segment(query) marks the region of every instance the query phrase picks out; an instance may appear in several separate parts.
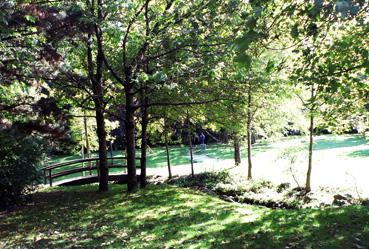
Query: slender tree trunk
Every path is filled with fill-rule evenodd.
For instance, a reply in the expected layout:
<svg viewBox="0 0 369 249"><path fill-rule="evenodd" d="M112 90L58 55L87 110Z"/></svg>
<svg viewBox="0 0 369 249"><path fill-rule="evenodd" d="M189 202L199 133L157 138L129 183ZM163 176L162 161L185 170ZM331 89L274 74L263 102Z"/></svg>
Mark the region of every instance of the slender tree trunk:
<svg viewBox="0 0 369 249"><path fill-rule="evenodd" d="M189 143L190 156L191 164L191 174L193 178L194 176L194 172L193 157L193 151L192 142L192 138L190 132L190 130L188 135Z"/></svg>
<svg viewBox="0 0 369 249"><path fill-rule="evenodd" d="M85 141L87 156L87 158L90 158L90 152L89 141L88 134L87 123L86 112L84 112L84 128Z"/></svg>
<svg viewBox="0 0 369 249"><path fill-rule="evenodd" d="M126 142L125 140L123 155L125 159L124 160L125 165L127 166L128 165L127 160L127 147ZM124 173L128 172L127 171L126 168L123 169Z"/></svg>
<svg viewBox="0 0 369 249"><path fill-rule="evenodd" d="M311 88L311 98L312 104L310 108L310 118L309 137L309 149L308 168L306 178L306 180L305 189L307 193L311 191L311 180L312 164L313 144L313 140L314 120L314 114L313 116L314 107L313 103L314 99L314 85L312 85Z"/></svg>
<svg viewBox="0 0 369 249"><path fill-rule="evenodd" d="M309 151L308 168L306 178L306 187L305 185L306 192L310 192L311 190L311 180L312 162L313 144L313 129L314 119L312 113L310 116L310 120L309 137Z"/></svg>
<svg viewBox="0 0 369 249"><path fill-rule="evenodd" d="M164 120L164 130L166 150L166 154L167 162L168 171L169 179L172 178L172 175L170 161L170 153L168 141L168 131L167 122L168 121Z"/></svg>
<svg viewBox="0 0 369 249"><path fill-rule="evenodd" d="M142 127L141 136L142 136L141 141L141 156L140 185L141 188L145 188L147 184L146 177L146 172L147 152L147 134L148 116L148 112L147 108L148 100L147 96L144 96L146 94L143 94L143 104L142 119L142 124L141 122Z"/></svg>
<svg viewBox="0 0 369 249"><path fill-rule="evenodd" d="M187 122L188 136L188 140L190 153L191 167L191 174L193 178L194 176L194 171L193 160L193 156L192 139L191 133L190 120L188 110L187 111Z"/></svg>
<svg viewBox="0 0 369 249"><path fill-rule="evenodd" d="M104 114L103 108L99 107L95 109L97 110L96 111L97 132L99 147L99 191L103 192L104 191L108 191L108 173L109 175L107 160L107 152L106 147L107 149L105 125Z"/></svg>
<svg viewBox="0 0 369 249"><path fill-rule="evenodd" d="M237 165L238 166L241 162L240 149L239 140L238 136L235 136L234 139L234 153L235 165Z"/></svg>
<svg viewBox="0 0 369 249"><path fill-rule="evenodd" d="M113 157L114 159L113 150L113 143L114 142L110 141L110 153L111 161L111 165L114 165L114 162Z"/></svg>
<svg viewBox="0 0 369 249"><path fill-rule="evenodd" d="M84 123L84 133L85 139L86 153L84 155L84 159L86 158L90 158L90 154L89 143L88 135L87 122L86 113L84 110L84 115L83 119ZM86 172L85 172L84 170L82 175L83 175L84 177ZM88 162L88 167L90 167L90 163L92 162ZM84 168L84 164L83 162L83 166Z"/></svg>
<svg viewBox="0 0 369 249"><path fill-rule="evenodd" d="M247 146L248 156L248 179L252 179L252 161L251 154L252 150L251 137L251 130L249 126L251 125L247 124L248 128L247 126L247 140L248 148Z"/></svg>
<svg viewBox="0 0 369 249"><path fill-rule="evenodd" d="M127 160L128 182L128 191L131 192L137 190L137 177L136 173L135 154L135 131L134 110L133 95L132 90L130 86L126 86L125 90L126 96L126 118L125 120L127 152Z"/></svg>
<svg viewBox="0 0 369 249"><path fill-rule="evenodd" d="M251 155L252 149L251 132L252 120L252 111L251 107L252 101L251 90L251 86L249 86L248 91L248 102L247 121L247 143L248 161L248 179L252 179L252 159Z"/></svg>
<svg viewBox="0 0 369 249"><path fill-rule="evenodd" d="M81 134L81 145L82 143L81 150L81 159L85 159L85 148L83 144L83 134ZM82 175L83 177L85 172L83 171L82 171ZM82 167L84 167L84 162L82 162Z"/></svg>

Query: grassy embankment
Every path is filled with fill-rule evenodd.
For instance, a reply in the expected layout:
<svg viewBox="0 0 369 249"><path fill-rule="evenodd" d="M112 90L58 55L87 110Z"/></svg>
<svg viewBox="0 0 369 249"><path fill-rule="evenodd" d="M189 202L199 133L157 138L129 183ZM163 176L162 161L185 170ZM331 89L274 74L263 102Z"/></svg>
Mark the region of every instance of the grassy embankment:
<svg viewBox="0 0 369 249"><path fill-rule="evenodd" d="M120 185L113 185L108 193L96 193L97 185L77 187L57 187L35 194L34 203L18 211L0 216L0 248L7 248L97 248L257 248L301 248L366 248L369 244L369 207L355 206L336 208L288 210L276 210L254 206L226 202L214 197L193 190L164 185L153 186L130 195L125 193L127 187Z"/></svg>

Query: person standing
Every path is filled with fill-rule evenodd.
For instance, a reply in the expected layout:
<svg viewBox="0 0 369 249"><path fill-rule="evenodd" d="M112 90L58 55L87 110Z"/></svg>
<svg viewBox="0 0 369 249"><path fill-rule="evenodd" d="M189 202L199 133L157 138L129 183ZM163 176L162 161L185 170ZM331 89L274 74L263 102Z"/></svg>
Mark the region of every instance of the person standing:
<svg viewBox="0 0 369 249"><path fill-rule="evenodd" d="M205 136L202 131L199 137L200 143L200 147L201 151L205 151L206 149L205 138Z"/></svg>

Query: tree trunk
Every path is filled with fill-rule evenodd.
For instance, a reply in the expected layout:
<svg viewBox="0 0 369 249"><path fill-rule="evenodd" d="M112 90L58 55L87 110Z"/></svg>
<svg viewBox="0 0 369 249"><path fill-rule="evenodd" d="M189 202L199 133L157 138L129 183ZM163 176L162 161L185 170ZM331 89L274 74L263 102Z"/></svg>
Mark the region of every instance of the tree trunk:
<svg viewBox="0 0 369 249"><path fill-rule="evenodd" d="M85 160L86 156L88 158L90 158L90 154L89 141L88 135L87 122L86 111L84 111L84 115L83 119L84 123L84 131L85 139L86 153L84 157ZM91 166L91 162L88 162L87 164L90 169ZM84 170L83 172L83 176L85 176L86 172ZM84 163L83 166L84 168Z"/></svg>
<svg viewBox="0 0 369 249"><path fill-rule="evenodd" d="M313 114L314 108L313 104L310 108L310 118L309 137L309 149L308 168L306 178L306 180L305 189L307 193L311 191L311 178L312 164L313 144L313 140L314 120L314 116ZM314 95L314 85L312 85L311 90L311 100L313 103Z"/></svg>
<svg viewBox="0 0 369 249"><path fill-rule="evenodd" d="M194 173L193 158L193 153L192 142L192 138L190 132L190 130L188 134L189 144L190 155L191 165L191 173L192 177L194 177Z"/></svg>
<svg viewBox="0 0 369 249"><path fill-rule="evenodd" d="M113 158L114 157L113 152L113 143L114 142L110 141L110 157Z"/></svg>
<svg viewBox="0 0 369 249"><path fill-rule="evenodd" d="M172 175L170 161L170 154L168 140L168 129L166 120L164 120L164 130L166 150L166 154L168 170L169 179L172 178Z"/></svg>
<svg viewBox="0 0 369 249"><path fill-rule="evenodd" d="M248 179L252 179L252 164L251 151L252 153L251 134L250 125L248 122L247 127L247 145L248 159Z"/></svg>
<svg viewBox="0 0 369 249"><path fill-rule="evenodd" d="M85 147L83 145L83 140L84 142L83 138L83 134L81 134L81 144L82 142L81 151L81 159L85 159ZM82 176L86 175L84 173L86 172L82 171ZM82 162L82 167L84 167L84 162Z"/></svg>
<svg viewBox="0 0 369 249"><path fill-rule="evenodd" d="M191 173L192 177L194 177L194 173L193 160L193 155L192 140L191 133L190 120L188 110L187 111L187 122L188 136L188 140L190 153L191 167Z"/></svg>
<svg viewBox="0 0 369 249"><path fill-rule="evenodd" d="M241 162L240 149L239 140L238 136L235 136L234 139L234 153L235 165L239 166Z"/></svg>
<svg viewBox="0 0 369 249"><path fill-rule="evenodd" d="M146 177L146 168L147 156L146 158L147 152L147 135L148 115L148 109L147 111L148 98L145 96L143 96L143 103L142 120L142 124L141 122L142 127L141 136L142 136L141 145L141 156L140 185L141 188L145 188L147 184Z"/></svg>
<svg viewBox="0 0 369 249"><path fill-rule="evenodd" d="M104 191L108 191L108 173L109 175L107 160L107 153L106 148L107 148L105 127L104 114L102 107L98 107L97 106L96 111L97 132L99 147L99 191L103 192Z"/></svg>
<svg viewBox="0 0 369 249"><path fill-rule="evenodd" d="M99 191L103 192L108 190L108 178L107 151L106 135L104 117L104 90L102 77L103 67L103 50L102 45L103 39L101 31L98 25L96 23L95 28L95 33L97 44L96 60L94 64L93 58L92 43L92 36L90 33L88 36L87 49L87 63L89 78L91 82L92 86L93 95L93 99L95 106L97 128L97 132L99 147ZM102 5L102 0L97 0L97 16L98 20L103 20ZM91 14L95 13L94 12L94 6L92 3L91 10ZM94 66L97 69L94 73Z"/></svg>
<svg viewBox="0 0 369 249"><path fill-rule="evenodd" d="M251 103L252 105L251 90L251 86L249 86L248 93L248 102L247 121L247 143L248 161L248 179L252 179L252 160L251 155L252 147L251 134L252 116Z"/></svg>
<svg viewBox="0 0 369 249"><path fill-rule="evenodd" d="M85 140L86 150L87 158L90 158L90 152L89 141L88 134L87 123L86 112L84 112L84 129Z"/></svg>
<svg viewBox="0 0 369 249"><path fill-rule="evenodd" d="M128 192L136 191L137 187L137 177L136 173L135 154L135 129L134 112L133 99L133 95L131 87L127 86L125 89L126 97L126 115L125 124L126 128L127 160L128 182Z"/></svg>

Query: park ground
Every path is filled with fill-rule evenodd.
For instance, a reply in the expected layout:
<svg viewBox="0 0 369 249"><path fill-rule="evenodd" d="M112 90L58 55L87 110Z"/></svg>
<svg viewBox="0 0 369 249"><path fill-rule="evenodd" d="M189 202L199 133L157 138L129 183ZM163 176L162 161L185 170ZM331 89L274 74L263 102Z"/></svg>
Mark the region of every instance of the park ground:
<svg viewBox="0 0 369 249"><path fill-rule="evenodd" d="M223 201L216 196L209 195L198 190L168 185L157 181L145 190L140 190L132 194L127 194L125 185L112 184L108 193L97 193L97 184L82 186L45 188L34 194L32 199L27 205L7 213L0 214L0 248L264 248L369 248L369 206L355 205L339 207L288 209L272 209L264 207ZM343 136L321 136L316 138L314 153L313 184L314 188L323 184L330 187L348 188L363 196L368 187L368 171L369 149L364 137L353 135ZM306 165L306 139L302 137L259 143L254 146L254 177L281 182L286 181L295 182L289 172L290 159L285 157L286 151L296 154L293 165L295 178L303 183L303 175ZM195 150L195 172L207 171L228 168L242 175L246 172L246 149L242 150L243 163L237 167L233 166L233 148L228 145L209 145L205 154ZM178 146L171 149L172 161L174 174L182 175L189 174L190 170L187 148ZM166 175L165 153L161 147L153 148L149 156L149 172L153 175ZM53 163L77 158L76 156L54 158ZM356 180L353 185L348 179Z"/></svg>
<svg viewBox="0 0 369 249"><path fill-rule="evenodd" d="M160 184L151 186L146 190L141 190L128 196L125 185L112 185L109 193L98 193L96 185L73 187L56 187L47 189L37 193L29 205L16 211L0 216L0 248L264 248L366 248L369 244L369 206L351 206L335 208L305 209L290 210L286 209L276 210L262 207L226 202L217 198L195 190Z"/></svg>
<svg viewBox="0 0 369 249"><path fill-rule="evenodd" d="M313 158L312 183L313 191L322 188L328 188L352 195L356 198L369 198L369 146L365 137L358 135L324 135L315 137ZM307 167L308 137L286 137L275 141L262 141L255 144L253 148L253 178L259 180L268 180L278 184L288 181L292 187L303 186L305 182L305 178ZM205 153L200 152L199 148L195 148L194 158L195 164L195 173L220 170L226 168L231 169L232 174L245 176L247 171L247 149L243 146L241 152L242 162L240 166L234 168L233 151L233 146L224 144L209 144ZM186 146L171 146L171 162L173 175L189 175L191 170L188 150ZM168 173L166 161L165 147L153 147L148 153L148 175L157 175L167 177ZM53 157L50 163L61 162L77 158L80 156ZM123 155L121 151L114 151L113 156Z"/></svg>

